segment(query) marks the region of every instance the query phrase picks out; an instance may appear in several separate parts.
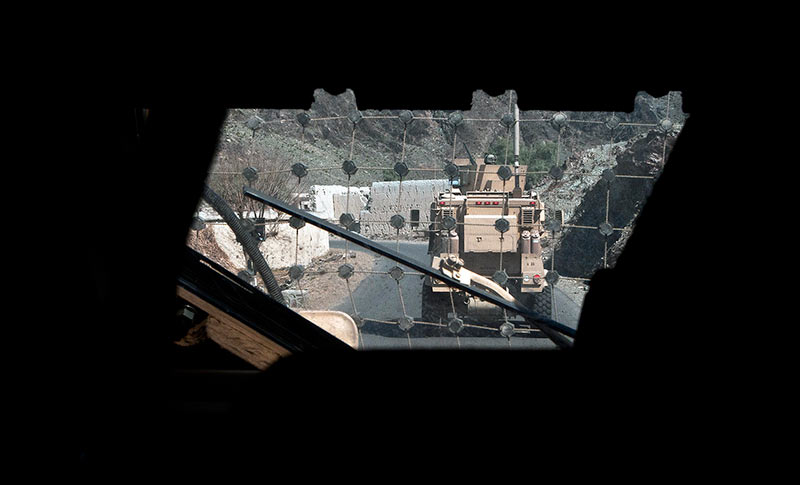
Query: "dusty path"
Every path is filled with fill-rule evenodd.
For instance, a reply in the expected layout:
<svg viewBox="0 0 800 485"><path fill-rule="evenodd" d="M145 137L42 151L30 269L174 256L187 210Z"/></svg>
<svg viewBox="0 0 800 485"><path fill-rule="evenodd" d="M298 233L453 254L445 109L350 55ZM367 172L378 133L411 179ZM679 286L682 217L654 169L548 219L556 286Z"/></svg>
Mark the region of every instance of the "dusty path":
<svg viewBox="0 0 800 485"><path fill-rule="evenodd" d="M421 313L422 277L406 274L398 283L386 273L397 264L393 261L382 257L378 257L374 260L373 273L366 275L357 286L351 288L356 308L359 314L366 319L394 322L404 314L419 320ZM551 347L552 343L546 339L528 339L480 338L447 337L437 338L406 338L399 330L394 337L371 335L365 330L363 337L366 348L392 348L396 347L415 348L451 347L512 348ZM581 307L575 300L582 301L582 286L575 282L563 281L564 292L558 285L555 289L555 310L554 319L576 329ZM427 242L399 241L399 252L422 262L427 260ZM332 309L352 313L353 307L349 298ZM344 250L344 241L331 238L330 245L333 250ZM359 253L374 254L363 248L350 243L350 250ZM397 243L393 241L380 241L393 249L398 249ZM401 266L406 271L412 271Z"/></svg>
<svg viewBox="0 0 800 485"><path fill-rule="evenodd" d="M372 270L376 274L371 274L353 289L353 298L359 314L368 319L394 321L405 314L415 319L421 318L421 304L422 278L416 274L405 274L399 282L392 278L388 273L397 263L387 258L377 256ZM399 251L403 254L424 261L422 257L426 256L427 244L423 243L401 241ZM352 311L352 304L348 301L334 309L345 311ZM344 248L343 241L331 239L332 248ZM374 254L363 248L351 244L351 250ZM397 247L395 242L381 242L394 249ZM411 269L399 265L404 272L417 273Z"/></svg>
<svg viewBox="0 0 800 485"><path fill-rule="evenodd" d="M402 310L396 282L389 275L377 274L363 280L353 293L356 305L369 310L368 316L378 319L397 319ZM556 304L554 319L557 321L573 328L577 328L583 293L582 284L573 281L561 280L555 288ZM417 319L421 314L421 302L422 280L419 276L406 275L400 282L406 313ZM403 254L422 262L427 260L427 243L414 241L400 241L399 251ZM373 271L383 273L387 272L397 264L387 258L378 257ZM343 249L344 241L331 239L330 244L331 248ZM382 240L381 244L396 248L396 242ZM370 252L365 249L351 244L351 250ZM346 312L346 308L336 308Z"/></svg>

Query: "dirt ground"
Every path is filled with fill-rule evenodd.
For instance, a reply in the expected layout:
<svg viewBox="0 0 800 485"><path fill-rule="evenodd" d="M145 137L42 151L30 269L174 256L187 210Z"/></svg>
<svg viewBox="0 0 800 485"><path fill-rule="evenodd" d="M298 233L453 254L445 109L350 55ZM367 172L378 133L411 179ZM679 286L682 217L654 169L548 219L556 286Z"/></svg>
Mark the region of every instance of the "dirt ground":
<svg viewBox="0 0 800 485"><path fill-rule="evenodd" d="M232 273L236 274L244 268L236 267L230 259L225 251L221 249L214 235L213 231L205 229L198 231L193 230L188 233L186 244L191 248L195 250L219 264Z"/></svg>
<svg viewBox="0 0 800 485"><path fill-rule="evenodd" d="M376 255L360 251L350 251L350 257L346 258L343 249L331 249L324 256L314 259L306 268L303 276L297 283L290 280L288 268L280 269L273 268L273 272L282 289L303 290L307 292L299 308L311 310L328 310L349 302L347 283L337 275L338 268L345 263L352 265L356 271L349 279L350 286L353 291L369 274L357 272L372 270L378 258ZM201 231L191 231L187 239L187 245L213 260L236 275L245 268L235 264L224 250L220 248L213 231L205 230ZM259 276L256 280L260 290L266 293L267 291Z"/></svg>
<svg viewBox="0 0 800 485"><path fill-rule="evenodd" d="M356 250L351 247L348 258L342 248L332 248L324 255L313 260L305 269L303 277L298 281L291 281L288 269L272 269L280 286L289 293L304 293L303 297L296 300L288 296L290 306L299 310L337 310L353 313L347 285L348 281L359 313L366 317L392 320L402 313L393 281L384 274L394 263L368 251ZM585 281L560 278L557 287L561 294L572 301L561 300L554 310L554 318L567 324L577 325L579 315L588 287ZM213 259L235 274L244 269L234 264L214 239L212 231L201 231L190 236L187 243L192 247ZM421 284L416 278L408 278L403 281L406 313L418 319ZM337 275L338 268L345 263L352 265L356 271L347 282ZM256 281L260 290L266 293L266 289L259 276ZM384 278L372 273L376 271L382 273ZM372 278L362 285L368 278Z"/></svg>
<svg viewBox="0 0 800 485"><path fill-rule="evenodd" d="M345 251L340 249L332 249L325 255L316 259L306 268L303 276L299 281L291 282L287 269L274 271L276 278L282 286L286 285L290 289L304 290L307 292L299 308L310 310L330 310L349 302L348 282L352 291L365 279L371 275L367 273L359 273L359 271L372 271L378 258L376 255L358 251L349 251L350 256L345 258ZM351 264L356 272L346 281L338 275L338 268L345 264Z"/></svg>
<svg viewBox="0 0 800 485"><path fill-rule="evenodd" d="M582 307L585 296L588 291L588 286L584 281L569 280L561 278L557 283L557 288L574 302L577 306Z"/></svg>

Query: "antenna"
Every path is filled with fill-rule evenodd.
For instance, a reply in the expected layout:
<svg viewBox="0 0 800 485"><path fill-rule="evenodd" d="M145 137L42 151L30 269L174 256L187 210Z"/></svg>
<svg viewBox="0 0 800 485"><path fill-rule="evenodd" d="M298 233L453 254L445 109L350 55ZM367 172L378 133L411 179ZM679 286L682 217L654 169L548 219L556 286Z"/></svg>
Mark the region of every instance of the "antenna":
<svg viewBox="0 0 800 485"><path fill-rule="evenodd" d="M470 152L466 144L467 143L462 142L463 145L466 151L470 161L473 166L477 166L477 164Z"/></svg>
<svg viewBox="0 0 800 485"><path fill-rule="evenodd" d="M514 131L514 163L515 167L519 167L519 140L520 136L519 125L519 108L515 102L514 109L514 120L515 124Z"/></svg>
<svg viewBox="0 0 800 485"><path fill-rule="evenodd" d="M515 186L511 196L516 197L521 197L522 193L522 188L520 187L519 172L519 141L520 137L519 124L519 109L516 103L514 105L514 166Z"/></svg>

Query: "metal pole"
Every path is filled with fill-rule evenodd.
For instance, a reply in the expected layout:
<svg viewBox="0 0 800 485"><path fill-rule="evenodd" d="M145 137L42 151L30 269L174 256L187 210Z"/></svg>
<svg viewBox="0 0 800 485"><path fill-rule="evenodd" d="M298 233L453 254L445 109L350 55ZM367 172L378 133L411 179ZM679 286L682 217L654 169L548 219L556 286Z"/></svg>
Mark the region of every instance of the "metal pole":
<svg viewBox="0 0 800 485"><path fill-rule="evenodd" d="M519 119L519 110L517 105L515 102L514 109L514 168L515 184L513 192L513 197L521 197L522 193L522 189L519 182L519 140L520 136L519 127L520 126Z"/></svg>
<svg viewBox="0 0 800 485"><path fill-rule="evenodd" d="M519 125L519 108L515 102L514 109L514 118L515 122L514 135L514 163L515 167L519 165L519 142L520 136Z"/></svg>

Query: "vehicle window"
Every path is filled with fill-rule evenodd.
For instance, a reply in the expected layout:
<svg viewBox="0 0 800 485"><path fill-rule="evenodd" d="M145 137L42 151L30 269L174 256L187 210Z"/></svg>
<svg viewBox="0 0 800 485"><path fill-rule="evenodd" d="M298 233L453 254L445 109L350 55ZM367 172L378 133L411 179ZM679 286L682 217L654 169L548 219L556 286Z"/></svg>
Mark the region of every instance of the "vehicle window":
<svg viewBox="0 0 800 485"><path fill-rule="evenodd" d="M338 336L336 325L356 325L357 349L410 348L552 348L559 344L536 321L431 277L414 266L394 260L243 194L243 185L400 254L429 269L575 330L590 278L600 268L613 267L686 119L679 91L658 98L641 91L631 113L519 110L513 90L495 97L476 90L471 109L462 111L359 110L356 91L333 95L317 89L312 106L293 109L230 109L222 129L220 143L205 184L229 206L263 255L288 306ZM205 199L200 202L188 244L266 294L270 291L248 252L222 215ZM342 315L342 321L323 323L333 315Z"/></svg>

